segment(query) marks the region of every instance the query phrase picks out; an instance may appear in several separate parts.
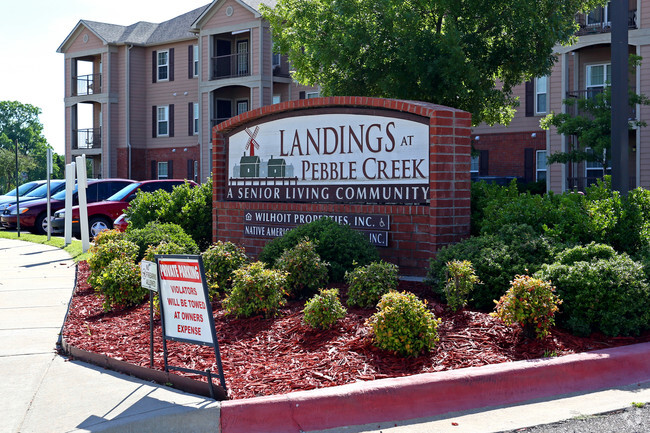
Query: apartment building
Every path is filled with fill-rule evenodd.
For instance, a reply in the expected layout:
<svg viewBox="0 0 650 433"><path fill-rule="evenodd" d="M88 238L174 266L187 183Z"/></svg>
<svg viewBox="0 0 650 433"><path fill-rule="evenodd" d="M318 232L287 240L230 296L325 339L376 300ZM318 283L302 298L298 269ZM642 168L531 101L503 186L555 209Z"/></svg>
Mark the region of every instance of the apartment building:
<svg viewBox="0 0 650 433"><path fill-rule="evenodd" d="M70 162L77 155L86 154L92 165L93 177L124 177L138 180L173 178L186 178L201 182L209 176L211 167L211 128L219 122L252 109L284 101L318 96L318 89L299 85L291 79L286 58L274 54L269 25L259 14L260 3L274 6L275 0L216 0L211 3L161 23L140 22L127 26L83 20L79 21L57 50L65 56L65 107L66 161Z"/></svg>
<svg viewBox="0 0 650 433"><path fill-rule="evenodd" d="M472 142L479 155L472 158L472 176L515 176L525 181L546 181L547 189L559 192L574 189L581 190L603 175L602 167L595 163L546 164L547 155L567 150L575 142L575 137L558 135L554 128L547 132L539 127L539 120L550 112L562 112L575 113L577 108L573 103L566 104L562 101L590 97L603 90L611 80L611 36L610 5L576 16L579 25L578 42L572 46L556 47L557 60L549 76L539 77L516 88L514 93L519 97L520 105L513 120L507 127L500 125L493 126L481 125L473 129ZM629 85L635 92L650 95L650 0L628 0L628 53L643 56L644 62L629 77ZM650 128L637 128L629 132L629 148L630 186L650 188ZM645 120L650 119L650 107L638 106L630 110L630 118Z"/></svg>

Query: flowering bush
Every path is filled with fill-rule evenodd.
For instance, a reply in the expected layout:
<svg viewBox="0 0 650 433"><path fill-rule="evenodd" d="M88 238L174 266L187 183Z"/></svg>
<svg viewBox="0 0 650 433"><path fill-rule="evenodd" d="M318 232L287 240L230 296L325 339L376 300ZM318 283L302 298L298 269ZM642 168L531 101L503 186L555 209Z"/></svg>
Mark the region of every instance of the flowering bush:
<svg viewBox="0 0 650 433"><path fill-rule="evenodd" d="M563 302L554 293L555 289L550 282L524 275L517 275L506 293L496 304L495 312L491 313L492 317L497 317L509 325L518 323L523 326L526 334L534 333L538 338L542 338L549 334L549 329L554 323L554 317L559 308L557 307Z"/></svg>
<svg viewBox="0 0 650 433"><path fill-rule="evenodd" d="M262 262L255 262L234 271L232 288L228 293L222 304L228 314L234 314L239 317L249 317L256 314L263 314L266 318L276 314L277 309L286 303L284 298L286 284L286 274L280 271L267 269Z"/></svg>
<svg viewBox="0 0 650 433"><path fill-rule="evenodd" d="M303 296L308 296L327 283L328 279L328 264L322 260L316 251L317 242L312 242L308 238L304 238L295 247L285 250L276 261L274 267L287 273L287 282L290 296L298 297Z"/></svg>
<svg viewBox="0 0 650 433"><path fill-rule="evenodd" d="M328 329L332 327L337 320L346 316L346 310L341 303L338 297L339 293L338 289L322 289L319 293L307 301L303 310L305 323L313 328L322 329Z"/></svg>
<svg viewBox="0 0 650 433"><path fill-rule="evenodd" d="M446 270L447 280L444 291L447 303L454 312L467 305L469 294L476 284L480 283L479 279L476 275L471 262L466 260L460 261L454 260L446 263Z"/></svg>
<svg viewBox="0 0 650 433"><path fill-rule="evenodd" d="M369 307L376 304L383 295L396 288L398 284L398 266L382 261L377 262L373 262L365 266L355 268L354 270L345 274L345 280L349 285L347 302L349 306L358 305L362 307Z"/></svg>
<svg viewBox="0 0 650 433"><path fill-rule="evenodd" d="M115 260L120 259L128 259L134 262L138 254L138 246L130 241L110 239L102 243L94 245L90 248L89 252L91 253L87 261L89 266L90 274L88 278L88 282L91 286L96 287L98 283L97 279L102 273L107 266Z"/></svg>
<svg viewBox="0 0 650 433"><path fill-rule="evenodd" d="M220 291L227 291L230 287L234 271L247 263L248 259L244 248L230 242L217 241L201 254L206 275L210 296L213 297Z"/></svg>
<svg viewBox="0 0 650 433"><path fill-rule="evenodd" d="M108 311L116 307L124 307L138 304L143 302L149 290L141 287L140 267L128 258L117 258L110 263L95 279L95 290L103 296L103 310Z"/></svg>
<svg viewBox="0 0 650 433"><path fill-rule="evenodd" d="M405 356L416 356L433 348L439 339L437 329L442 320L436 318L428 309L425 302L421 301L412 293L391 291L383 296L377 306L378 311L365 322L371 328L375 345L380 348L398 353Z"/></svg>
<svg viewBox="0 0 650 433"><path fill-rule="evenodd" d="M93 241L94 245L97 246L107 242L110 240L120 240L124 238L124 233L116 229L110 230L104 230L94 236Z"/></svg>

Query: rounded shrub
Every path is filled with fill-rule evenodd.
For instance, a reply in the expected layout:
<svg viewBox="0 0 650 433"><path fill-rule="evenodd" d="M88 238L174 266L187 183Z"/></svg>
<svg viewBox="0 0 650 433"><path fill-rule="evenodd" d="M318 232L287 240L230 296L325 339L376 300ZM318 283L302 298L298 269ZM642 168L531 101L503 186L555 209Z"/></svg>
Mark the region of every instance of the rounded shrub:
<svg viewBox="0 0 650 433"><path fill-rule="evenodd" d="M469 305L484 311L491 311L494 306L494 301L499 299L505 293L515 276L534 272L541 268L541 264L552 262L555 251L555 245L543 236L538 234L529 225L505 225L495 234L489 234L469 238L456 244L445 247L438 251L436 257L431 260L426 281L439 296L444 299L447 279L446 274L446 264L454 260L471 262L477 276L482 284L475 287L468 301Z"/></svg>
<svg viewBox="0 0 650 433"><path fill-rule="evenodd" d="M239 317L249 317L255 315L273 316L281 306L285 304L286 274L280 271L269 269L261 262L255 262L234 271L231 289L222 303L228 314L233 314Z"/></svg>
<svg viewBox="0 0 650 433"><path fill-rule="evenodd" d="M418 356L423 352L434 348L439 338L437 330L441 320L435 318L434 314L428 310L426 303L420 300L413 293L392 291L382 296L377 306L378 311L365 322L371 328L374 344L379 348L398 353L404 356Z"/></svg>
<svg viewBox="0 0 650 433"><path fill-rule="evenodd" d="M495 310L491 315L500 319L508 325L519 323L523 328L526 336L536 335L540 339L548 335L550 327L554 324L555 313L559 310L559 306L562 302L555 293L555 289L550 282L524 275L518 275L512 282L510 287L497 303Z"/></svg>
<svg viewBox="0 0 650 433"><path fill-rule="evenodd" d="M446 301L453 312L466 306L469 296L475 285L480 283L479 279L476 275L471 262L465 260L461 261L456 260L446 263L446 273L447 279L444 292Z"/></svg>
<svg viewBox="0 0 650 433"><path fill-rule="evenodd" d="M199 250L195 242L179 225L171 223L160 223L156 221L146 224L142 229L130 228L126 231L125 239L136 244L139 247L137 259L138 263L143 257L148 247L157 245L163 242L173 243L183 248L186 254L198 254Z"/></svg>
<svg viewBox="0 0 650 433"><path fill-rule="evenodd" d="M117 258L110 263L97 277L94 289L103 296L103 308L106 312L117 307L126 307L142 303L148 294L148 290L141 286L140 268L136 263L127 258Z"/></svg>
<svg viewBox="0 0 650 433"><path fill-rule="evenodd" d="M626 254L617 254L608 258L600 258L589 252L609 250L595 244L585 247L577 247L560 255L560 261L544 266L534 276L551 282L557 287L558 295L564 300L562 311L558 316L558 322L576 335L586 336L597 330L609 336L628 335L637 335L650 327L650 291L642 265L634 261Z"/></svg>
<svg viewBox="0 0 650 433"><path fill-rule="evenodd" d="M295 247L284 251L275 262L275 268L287 273L287 280L289 295L293 297L305 297L310 295L328 282L328 264L322 260L316 251L316 247L317 243L305 238L298 243Z"/></svg>
<svg viewBox="0 0 650 433"><path fill-rule="evenodd" d="M89 250L90 255L87 261L89 266L90 274L88 278L88 283L95 288L98 284L97 280L108 266L112 262L119 259L127 259L131 261L135 261L138 254L138 246L132 242L122 239L114 240L110 239L102 243L93 245Z"/></svg>
<svg viewBox="0 0 650 433"><path fill-rule="evenodd" d="M124 238L124 233L116 229L110 230L104 230L97 234L93 239L93 245L97 246L107 242L110 240L120 240Z"/></svg>
<svg viewBox="0 0 650 433"><path fill-rule="evenodd" d="M375 247L371 245L365 236L346 225L341 225L331 219L326 217L295 228L287 232L281 237L277 238L265 245L259 256L259 260L273 266L277 258L286 250L293 248L303 239L307 238L317 243L316 251L323 261L329 263L329 275L331 281L342 282L346 271L353 270L355 262L360 265L364 265L380 259L379 255Z"/></svg>
<svg viewBox="0 0 650 433"><path fill-rule="evenodd" d="M144 253L143 260L151 261L155 261L155 255L168 255L177 254L181 255L184 254L188 254L185 248L173 242L162 241L162 242L156 245L150 245Z"/></svg>
<svg viewBox="0 0 650 433"><path fill-rule="evenodd" d="M377 261L364 266L359 266L350 272L346 272L345 279L349 286L348 291L348 298L347 305L352 306L357 305L361 307L370 307L376 305L382 296L392 290L396 289L398 285L398 266L384 261Z"/></svg>
<svg viewBox="0 0 650 433"><path fill-rule="evenodd" d="M248 262L248 258L243 247L241 247L231 242L227 242L217 241L201 254L204 266L209 291L211 296L215 296L220 291L226 291L230 288L233 272L243 266Z"/></svg>
<svg viewBox="0 0 650 433"><path fill-rule="evenodd" d="M347 311L338 298L339 293L338 289L321 289L319 293L307 301L303 310L304 318L304 322L311 327L317 329L329 329L340 319L345 317Z"/></svg>

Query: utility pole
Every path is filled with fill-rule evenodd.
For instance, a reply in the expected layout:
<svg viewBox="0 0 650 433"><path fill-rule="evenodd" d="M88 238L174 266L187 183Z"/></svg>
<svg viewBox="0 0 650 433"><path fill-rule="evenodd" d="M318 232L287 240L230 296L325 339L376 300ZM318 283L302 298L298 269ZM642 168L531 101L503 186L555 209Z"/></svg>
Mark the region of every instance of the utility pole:
<svg viewBox="0 0 650 433"><path fill-rule="evenodd" d="M611 20L611 141L612 163L612 189L620 191L621 195L626 195L630 188L629 175L629 108L628 85L628 0L612 0L610 4Z"/></svg>

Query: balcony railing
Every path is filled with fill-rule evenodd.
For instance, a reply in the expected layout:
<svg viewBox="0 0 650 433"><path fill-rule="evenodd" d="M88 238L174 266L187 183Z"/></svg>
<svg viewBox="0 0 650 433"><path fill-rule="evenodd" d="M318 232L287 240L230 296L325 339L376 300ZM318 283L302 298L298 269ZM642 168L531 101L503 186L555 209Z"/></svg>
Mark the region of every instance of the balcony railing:
<svg viewBox="0 0 650 433"><path fill-rule="evenodd" d="M90 75L85 75L73 77L73 88L72 90L73 96L82 96L96 94L101 93L102 89L102 78L101 74L88 74Z"/></svg>
<svg viewBox="0 0 650 433"><path fill-rule="evenodd" d="M601 33L607 33L611 32L611 22L608 8L599 8L598 10L585 14L576 14L576 20L580 28L577 33L578 36ZM628 10L628 29L637 29L637 10Z"/></svg>
<svg viewBox="0 0 650 433"><path fill-rule="evenodd" d="M214 57L211 58L212 64L211 80L228 78L247 76L251 75L250 60L250 52L242 52L234 54Z"/></svg>
<svg viewBox="0 0 650 433"><path fill-rule="evenodd" d="M101 128L87 128L85 129L81 129L73 130L72 139L72 149L101 149Z"/></svg>
<svg viewBox="0 0 650 433"><path fill-rule="evenodd" d="M587 89L572 91L568 91L566 94L566 99L569 100L590 99L595 97L595 96L604 92L604 88L590 88L592 89ZM567 110L567 114L572 116L581 115L585 115L586 113L579 109L577 103L570 103L566 104ZM636 107L629 107L628 118L629 120L636 119Z"/></svg>

